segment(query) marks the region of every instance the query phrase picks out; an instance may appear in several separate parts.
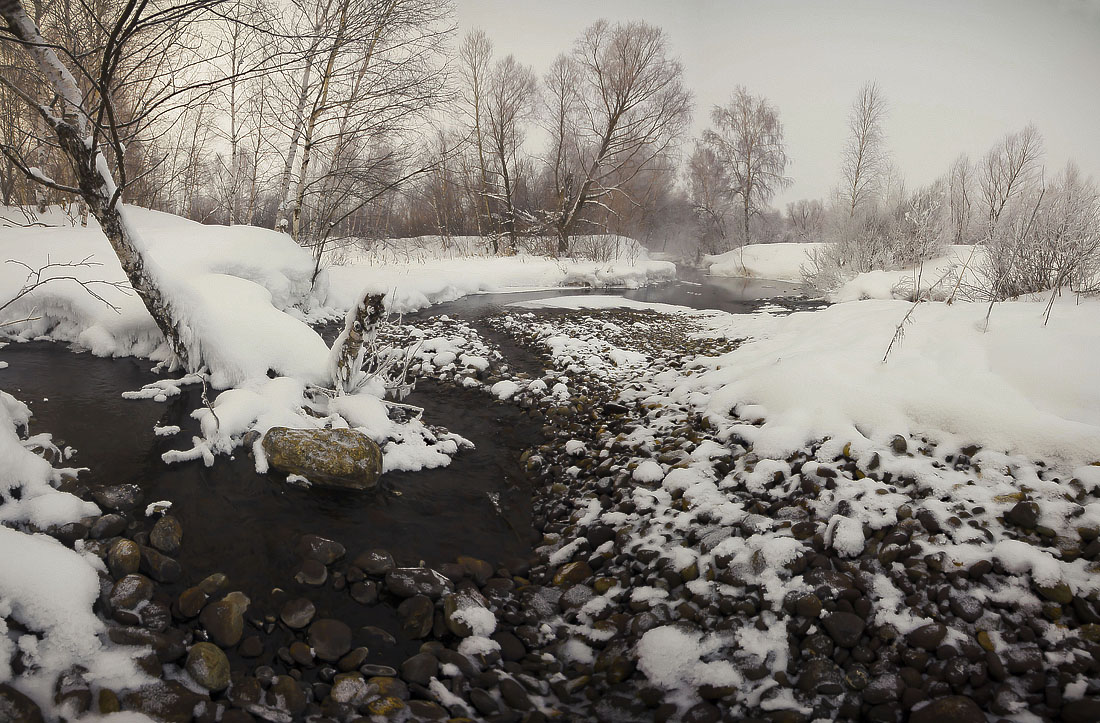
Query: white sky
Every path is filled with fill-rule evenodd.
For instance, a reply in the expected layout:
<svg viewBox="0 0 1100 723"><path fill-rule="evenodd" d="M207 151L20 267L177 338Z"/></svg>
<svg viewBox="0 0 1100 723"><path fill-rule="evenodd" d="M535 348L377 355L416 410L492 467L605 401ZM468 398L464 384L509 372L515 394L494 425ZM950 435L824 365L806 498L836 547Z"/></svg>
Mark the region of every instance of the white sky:
<svg viewBox="0 0 1100 723"><path fill-rule="evenodd" d="M471 28L482 27L494 43L497 57L511 53L541 76L557 53L568 50L584 28L601 17L611 21L640 19L662 27L668 34L672 53L683 61L686 83L696 94L695 133L707 127L711 107L725 102L737 83L777 105L785 128L794 185L773 202L777 205L799 198L825 196L836 181L848 107L866 80L877 80L889 103L888 143L896 164L911 187L928 182L944 172L957 154L965 152L976 158L1006 133L1034 122L1045 138L1049 174L1073 158L1086 174L1100 178L1100 0L835 0L831 1L701 0L455 0L459 39Z"/></svg>

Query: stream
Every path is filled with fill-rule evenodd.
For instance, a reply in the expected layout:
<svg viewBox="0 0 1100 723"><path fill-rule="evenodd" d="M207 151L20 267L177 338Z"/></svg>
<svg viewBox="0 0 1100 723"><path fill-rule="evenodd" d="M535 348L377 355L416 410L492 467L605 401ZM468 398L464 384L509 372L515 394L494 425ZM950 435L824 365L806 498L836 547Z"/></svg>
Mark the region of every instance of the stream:
<svg viewBox="0 0 1100 723"><path fill-rule="evenodd" d="M215 571L227 573L233 587L256 599L290 583L298 565L297 540L307 532L340 541L352 556L375 546L391 550L400 565L441 565L464 553L503 567L527 559L535 541L531 525L530 492L518 456L541 441L541 428L513 405L490 403L484 392L421 380L407 402L425 408L425 419L459 433L474 442L476 449L460 453L449 467L418 472L386 474L378 490L363 495L296 487L273 475L256 475L253 460L241 449L233 460L219 457L212 467L197 461L167 465L160 458L166 450L188 448L199 427L189 412L201 406L201 387L191 386L166 402L123 399L121 395L158 379L148 359L100 358L48 341L3 346L0 357L9 366L0 372L0 387L29 405L33 413L30 433L50 432L58 445L75 448L69 465L90 468L79 477L89 487L135 481L143 487L145 503L167 499L185 534L179 558L185 574L176 586L179 591ZM621 295L633 299L749 313L765 303L798 304L796 285L749 280L692 277L636 290L560 290L471 296L424 310L413 318L444 314L463 318L481 328L476 319L517 301L582 293ZM360 623L392 628L385 605L365 610L343 595L317 607L322 614L358 616ZM180 434L161 438L153 433L154 426L180 425Z"/></svg>

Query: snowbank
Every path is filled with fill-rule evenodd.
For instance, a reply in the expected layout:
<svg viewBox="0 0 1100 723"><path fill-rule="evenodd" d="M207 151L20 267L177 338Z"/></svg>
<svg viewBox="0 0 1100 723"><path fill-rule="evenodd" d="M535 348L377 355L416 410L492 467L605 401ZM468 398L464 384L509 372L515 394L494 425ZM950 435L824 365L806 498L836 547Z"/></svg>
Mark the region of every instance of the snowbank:
<svg viewBox="0 0 1100 723"><path fill-rule="evenodd" d="M783 457L816 438L888 440L894 434L919 433L964 445L974 443L1023 456L1061 461L1071 466L1090 463L1100 458L1100 301L1092 300L1077 305L1070 300L1056 305L1048 326L1043 327L1043 302L1000 303L993 311L988 331L981 330L987 307L980 303L922 304L916 309L886 364L882 362L887 346L911 304L898 301L865 301L777 318L761 315L727 317L726 336L754 338L734 351L707 363L707 370L684 384L678 394L707 393L706 411L718 420L733 420L740 405L758 405L752 416L766 418L765 424L736 423L728 430L752 443L763 455Z"/></svg>
<svg viewBox="0 0 1100 723"><path fill-rule="evenodd" d="M801 267L809 261L809 255L815 250L828 245L823 243L775 243L773 244L753 244L718 255L708 255L704 257L704 265L708 267L708 273L715 276L738 277L750 277L795 282L802 281Z"/></svg>
<svg viewBox="0 0 1100 723"><path fill-rule="evenodd" d="M675 264L653 260L638 242L624 237L583 237L576 242L582 250L590 246L608 261L596 261L521 254L509 257L486 256L484 240L473 237L425 237L377 242L368 250L349 248L334 253L332 257L337 263L326 268L327 291L320 300L328 306L343 310L356 303L364 290L387 294L387 307L395 313L409 313L436 303L451 301L474 293L516 291L564 286L613 287L636 288L652 282L676 278Z"/></svg>
<svg viewBox="0 0 1100 723"><path fill-rule="evenodd" d="M291 309L308 295L313 265L309 252L290 241L284 234L249 226L207 226L167 214L125 206L128 219L141 234L155 263L167 274L163 289L178 313L195 332L189 343L200 348L210 367L212 384L219 388L231 387L250 377L265 375L268 369L314 381L324 380L328 347ZM32 319L8 328L26 339L46 335L58 340L76 343L101 356L137 355L163 359L166 355L162 335L129 285L115 254L93 220L87 228L59 227L5 228L0 238L0 255L27 265L0 264L0 299L11 299L26 281L28 271L52 263L42 278L57 278L3 310L0 322ZM94 299L76 280L88 282L102 300ZM94 267L71 266L87 259Z"/></svg>
<svg viewBox="0 0 1100 723"><path fill-rule="evenodd" d="M981 264L984 249L971 245L953 245L948 247L944 256L929 260L923 266L893 271L873 271L860 274L829 294L826 299L834 303L871 299L911 298L919 279L921 291L936 299L944 299L952 294L959 274L963 275L959 298L967 298L967 291L980 285L973 270Z"/></svg>
<svg viewBox="0 0 1100 723"><path fill-rule="evenodd" d="M49 435L39 435L23 443L16 434L16 426L25 426L30 415L26 406L6 393L0 392L0 559L0 682L15 682L17 687L44 707L52 707L54 682L58 674L76 664L86 667L89 682L114 688L135 687L144 681L131 659L131 651L106 646L100 638L106 627L91 610L100 593L99 559L68 549L52 537L20 531L10 526L43 528L77 521L85 516L99 513L98 506L53 488L67 470L54 469L43 458L31 452L29 446L48 447ZM9 661L19 649L25 669L16 679ZM19 634L9 629L8 619L18 622L28 632Z"/></svg>

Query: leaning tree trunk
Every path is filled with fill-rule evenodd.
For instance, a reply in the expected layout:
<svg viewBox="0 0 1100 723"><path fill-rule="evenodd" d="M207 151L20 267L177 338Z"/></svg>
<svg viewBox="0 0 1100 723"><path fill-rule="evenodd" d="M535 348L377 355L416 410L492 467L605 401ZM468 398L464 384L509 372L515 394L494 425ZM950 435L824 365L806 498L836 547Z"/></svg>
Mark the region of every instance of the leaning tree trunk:
<svg viewBox="0 0 1100 723"><path fill-rule="evenodd" d="M175 315L159 284L161 280L153 262L145 256L144 245L133 226L128 223L120 206L121 189L117 188L104 156L88 130L88 113L80 88L71 72L59 58L53 46L45 41L19 0L0 0L0 15L8 24L8 29L36 64L58 101L62 113L59 118L51 107L33 102L32 107L54 132L62 151L71 162L77 179L77 191L97 220L116 254L131 285L143 302L175 356L173 366L179 364L192 371L198 368L200 359L190 353L188 329ZM35 180L49 186L50 180L38 175Z"/></svg>

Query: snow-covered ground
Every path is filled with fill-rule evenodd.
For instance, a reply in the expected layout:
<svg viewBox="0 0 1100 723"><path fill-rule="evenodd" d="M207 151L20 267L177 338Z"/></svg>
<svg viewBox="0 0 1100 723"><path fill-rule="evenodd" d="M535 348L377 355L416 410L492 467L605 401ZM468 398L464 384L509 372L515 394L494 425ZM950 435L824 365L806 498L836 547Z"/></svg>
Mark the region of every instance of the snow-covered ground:
<svg viewBox="0 0 1100 723"><path fill-rule="evenodd" d="M753 244L717 255L705 255L703 262L709 273L715 276L748 277L795 282L802 281L801 268L808 262L813 251L827 245L823 243L776 243L772 244Z"/></svg>
<svg viewBox="0 0 1100 723"><path fill-rule="evenodd" d="M869 299L910 298L918 283L924 295L943 300L954 293L957 298L968 298L971 292L982 284L974 272L983 261L984 249L971 245L949 245L942 256L929 260L921 267L861 273L826 295L828 301L835 303ZM777 243L751 245L721 254L704 257L704 264L712 276L745 277L803 282L803 267L808 266L813 253L828 247L829 243Z"/></svg>
<svg viewBox="0 0 1100 723"><path fill-rule="evenodd" d="M580 248L599 246L607 260L599 261L520 254L506 257L486 255L484 241L464 237L428 237L394 240L376 244L369 250L347 248L333 254L333 259L339 262L326 268L326 290L320 294L325 305L343 309L356 302L365 289L387 294L387 308L396 313L406 313L480 292L520 291L565 286L637 288L651 282L674 279L676 272L673 262L652 260L644 248L634 240L621 237L581 237L576 241Z"/></svg>
<svg viewBox="0 0 1100 723"><path fill-rule="evenodd" d="M800 619L790 603L808 595L837 611L819 589L826 578L834 595L850 577L794 564L824 551L865 586L868 606L859 615L859 632L885 629L911 642L928 632L959 649L984 647L1009 660L1036 655L1025 671L1054 676L1089 656L1089 617L1058 625L1050 601L1095 600L1100 588L1093 551L1086 560L1078 552L1100 529L1100 364L1100 300L1075 303L1065 300L1044 327L1042 302L998 304L985 331L983 304L921 304L886 364L882 354L910 305L899 301L864 301L781 317L765 313L739 316L682 309L673 313L698 327L697 338L745 339L734 350L670 365L657 345L627 346L641 319L506 319L506 328L544 346L558 370L605 381L639 417L623 432L569 443L604 454L625 447L635 451L627 505L607 505L578 494L562 517L578 527L569 537L548 537L540 555L552 569L571 570L594 554L568 541L585 539L586 531L609 525L619 541L612 550L655 559L680 574L694 601L741 600L759 594L769 603L744 617L727 614L718 630L661 623L641 634L633 652L639 668L684 714L716 687L737 691L722 701L743 716L777 709L833 717L841 695L817 686L804 654L796 657L797 687L743 672L761 667L785 677L802 636L820 632L841 640L831 614L809 613L810 628L791 634ZM676 600L671 581L664 587L614 587L586 602L575 617L556 623L574 660L592 659L607 610L641 610ZM944 571L995 570L988 580L978 572L938 607L913 603L912 568L938 560ZM1084 676L1066 673L1058 691L1068 703L1098 692ZM1009 694L996 707L1009 720L1035 721L1025 705ZM554 299L547 308L611 308L607 303L580 297ZM1046 656L1014 629L1039 624ZM891 534L915 545L904 565L888 544ZM888 688L897 685L895 665L880 670ZM581 482L591 475L578 466L563 471ZM561 453L544 464L566 464ZM691 421L699 413L710 425Z"/></svg>

